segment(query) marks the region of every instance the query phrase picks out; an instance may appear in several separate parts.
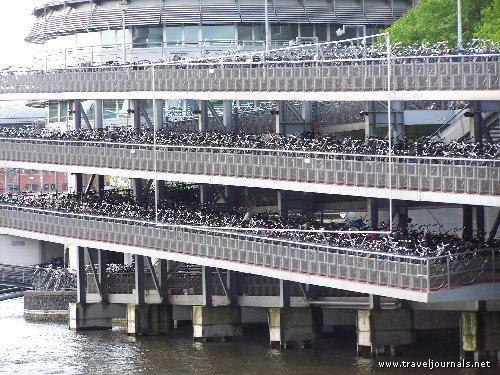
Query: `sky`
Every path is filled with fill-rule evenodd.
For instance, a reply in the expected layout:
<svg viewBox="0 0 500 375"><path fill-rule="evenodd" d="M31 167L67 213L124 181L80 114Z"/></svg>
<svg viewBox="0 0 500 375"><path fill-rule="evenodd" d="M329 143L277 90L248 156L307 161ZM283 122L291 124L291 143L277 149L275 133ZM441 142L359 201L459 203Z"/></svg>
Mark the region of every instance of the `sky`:
<svg viewBox="0 0 500 375"><path fill-rule="evenodd" d="M0 66L11 65L19 65L32 55L33 46L23 41L28 34L34 19L31 14L34 8L35 0L18 0L12 1L4 0L0 0L3 6L0 15Z"/></svg>

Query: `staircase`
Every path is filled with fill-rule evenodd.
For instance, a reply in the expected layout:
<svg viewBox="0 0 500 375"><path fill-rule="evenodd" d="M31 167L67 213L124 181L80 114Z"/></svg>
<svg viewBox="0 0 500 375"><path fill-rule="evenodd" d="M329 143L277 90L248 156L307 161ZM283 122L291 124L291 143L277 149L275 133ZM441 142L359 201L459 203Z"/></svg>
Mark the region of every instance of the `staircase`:
<svg viewBox="0 0 500 375"><path fill-rule="evenodd" d="M434 134L445 140L462 139L467 138L469 135L473 118L464 116L465 111L463 109L455 116L451 122L442 127ZM500 142L500 135L499 112L489 112L483 115L483 124L485 129L487 129L493 142ZM488 139L486 134L484 138Z"/></svg>

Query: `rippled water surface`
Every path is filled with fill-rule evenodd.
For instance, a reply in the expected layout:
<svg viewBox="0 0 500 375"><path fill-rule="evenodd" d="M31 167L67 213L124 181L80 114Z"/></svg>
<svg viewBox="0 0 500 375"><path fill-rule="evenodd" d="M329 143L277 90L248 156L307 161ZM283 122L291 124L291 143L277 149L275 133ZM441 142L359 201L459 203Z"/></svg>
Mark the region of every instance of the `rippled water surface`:
<svg viewBox="0 0 500 375"><path fill-rule="evenodd" d="M288 374L399 374L404 372L379 369L377 361L355 356L355 338L353 334L339 334L321 340L311 349L270 350L268 346L265 327L259 328L244 337L229 343L193 343L190 327L174 329L173 334L166 336L133 338L126 335L122 328L115 328L111 331L77 333L69 331L65 324L29 322L22 319L23 303L21 299L0 302L0 374L123 374L257 374L261 375ZM458 344L449 338L425 340L421 345L406 349L400 360L426 359L430 356L435 360L454 360L457 356ZM494 370L480 372L476 370L460 371L437 371L440 374L494 374ZM411 374L428 374L426 371L406 371Z"/></svg>

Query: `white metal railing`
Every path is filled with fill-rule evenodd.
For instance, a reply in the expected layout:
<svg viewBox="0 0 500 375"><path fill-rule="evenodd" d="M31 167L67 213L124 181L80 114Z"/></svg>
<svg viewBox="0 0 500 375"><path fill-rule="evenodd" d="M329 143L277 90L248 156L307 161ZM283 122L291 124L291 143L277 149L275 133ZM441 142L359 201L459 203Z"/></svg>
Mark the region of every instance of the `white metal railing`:
<svg viewBox="0 0 500 375"><path fill-rule="evenodd" d="M1 204L0 209L0 227L40 233L67 238L98 241L104 246L109 243L181 253L199 257L215 258L283 270L301 274L313 274L336 279L343 279L370 284L427 292L444 288L451 288L473 283L494 282L499 266L499 249L489 249L433 258L383 253L351 248L346 248L238 233L227 231L144 221L55 211Z"/></svg>
<svg viewBox="0 0 500 375"><path fill-rule="evenodd" d="M139 170L160 173L172 173L198 175L212 175L280 181L293 181L320 184L343 185L362 187L389 188L408 190L477 194L500 196L500 160L438 157L425 157L351 154L265 149L139 144L104 142L47 140L6 138L0 138L0 160L22 162L128 170Z"/></svg>

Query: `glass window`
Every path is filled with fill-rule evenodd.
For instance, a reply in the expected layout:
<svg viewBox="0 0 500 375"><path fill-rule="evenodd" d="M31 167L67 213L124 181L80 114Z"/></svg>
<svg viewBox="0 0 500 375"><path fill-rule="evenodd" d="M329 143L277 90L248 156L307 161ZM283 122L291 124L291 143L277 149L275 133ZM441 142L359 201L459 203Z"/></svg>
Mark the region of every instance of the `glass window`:
<svg viewBox="0 0 500 375"><path fill-rule="evenodd" d="M254 28L255 40L260 41L265 41L265 26L261 25L255 25Z"/></svg>
<svg viewBox="0 0 500 375"><path fill-rule="evenodd" d="M202 25L202 34L203 40L234 40L235 36L235 29L234 25Z"/></svg>
<svg viewBox="0 0 500 375"><path fill-rule="evenodd" d="M117 106L116 100L104 100L103 105L103 118L106 119L113 119L117 117L117 110L116 106Z"/></svg>
<svg viewBox="0 0 500 375"><path fill-rule="evenodd" d="M241 41L250 41L253 39L252 32L252 26L246 25L238 25L238 39Z"/></svg>
<svg viewBox="0 0 500 375"><path fill-rule="evenodd" d="M301 37L313 37L314 35L314 25L312 24L301 24L300 29L301 27Z"/></svg>
<svg viewBox="0 0 500 375"><path fill-rule="evenodd" d="M117 112L118 110L116 117L120 117L123 118L128 116L129 102L128 100L125 100L119 99L116 104L117 106Z"/></svg>
<svg viewBox="0 0 500 375"><path fill-rule="evenodd" d="M317 37L319 42L323 42L327 41L327 25L325 24L317 24L315 25L316 37Z"/></svg>
<svg viewBox="0 0 500 375"><path fill-rule="evenodd" d="M112 46L117 44L116 31L117 30L102 30L101 35L102 46Z"/></svg>
<svg viewBox="0 0 500 375"><path fill-rule="evenodd" d="M76 34L77 47L78 46L92 46L99 45L101 41L101 37L99 32L89 32L85 33L80 33Z"/></svg>
<svg viewBox="0 0 500 375"><path fill-rule="evenodd" d="M62 122L66 122L68 118L69 108L69 104L66 100L66 102L61 102L60 105L60 121Z"/></svg>
<svg viewBox="0 0 500 375"><path fill-rule="evenodd" d="M182 42L182 26L170 26L166 27L166 33L167 43L172 44L178 44Z"/></svg>
<svg viewBox="0 0 500 375"><path fill-rule="evenodd" d="M196 25L185 25L184 28L184 42L187 43L198 43L198 26Z"/></svg>
<svg viewBox="0 0 500 375"><path fill-rule="evenodd" d="M287 41L294 39L298 36L298 29L297 25L273 25L275 26L271 26L271 32L272 40Z"/></svg>
<svg viewBox="0 0 500 375"><path fill-rule="evenodd" d="M54 123L59 121L59 107L57 102L52 102L50 103L49 104L49 123Z"/></svg>
<svg viewBox="0 0 500 375"><path fill-rule="evenodd" d="M161 27L135 27L132 31L132 43L133 47L156 47L160 46L163 41L163 31Z"/></svg>

